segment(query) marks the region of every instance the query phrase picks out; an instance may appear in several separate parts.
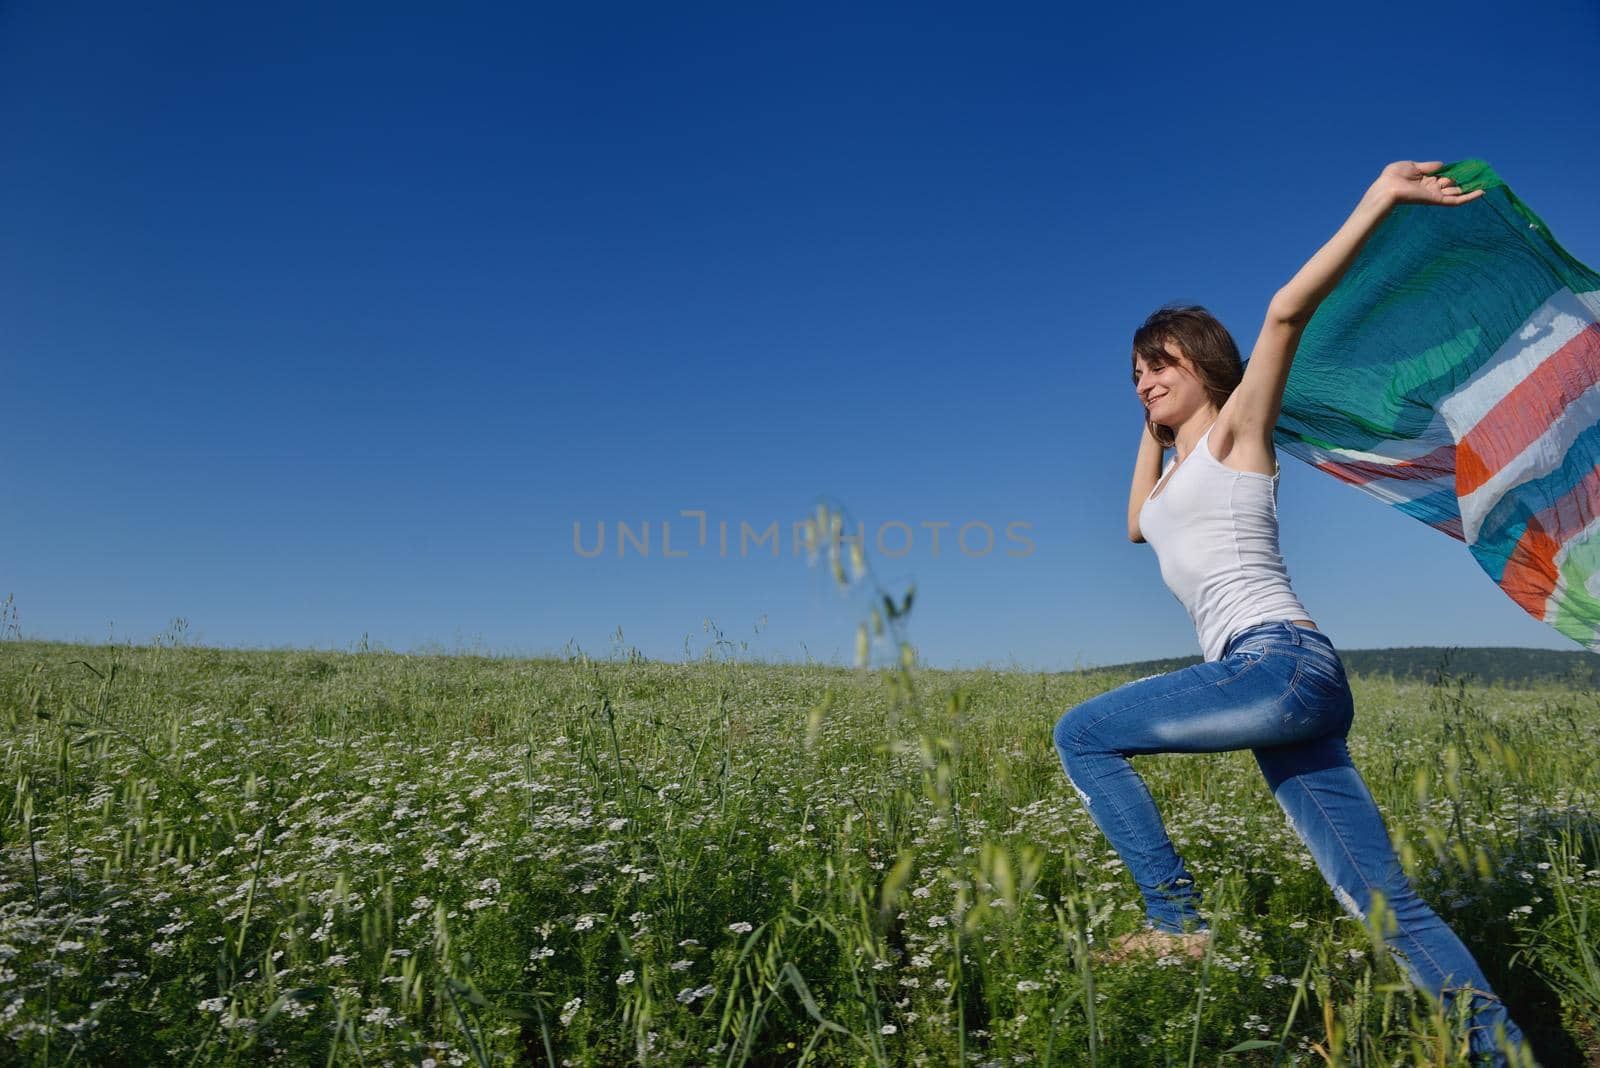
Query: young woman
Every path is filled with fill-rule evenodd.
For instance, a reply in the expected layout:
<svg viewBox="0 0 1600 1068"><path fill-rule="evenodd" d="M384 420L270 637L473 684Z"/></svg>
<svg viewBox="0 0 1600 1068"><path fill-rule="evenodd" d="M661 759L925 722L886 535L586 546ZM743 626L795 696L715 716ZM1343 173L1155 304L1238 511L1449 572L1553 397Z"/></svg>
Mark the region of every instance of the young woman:
<svg viewBox="0 0 1600 1068"><path fill-rule="evenodd" d="M1129 500L1129 538L1155 549L1164 581L1191 614L1205 662L1173 673L1131 682L1077 706L1060 718L1053 735L1064 769L1094 821L1127 865L1146 903L1146 928L1121 940L1113 960L1144 949L1200 955L1210 931L1197 910L1201 895L1168 837L1150 794L1127 758L1134 754L1251 749L1270 788L1344 908L1362 921L1375 913L1380 894L1388 944L1416 986L1450 1003L1462 993L1471 997L1471 1049L1503 1064L1502 1045L1518 1046L1523 1038L1466 947L1415 892L1393 852L1384 822L1345 745L1355 708L1341 659L1293 592L1279 550L1276 505L1277 473L1272 436L1293 356L1307 322L1353 261L1365 240L1395 204L1458 206L1480 197L1435 174L1444 164L1403 161L1387 166L1340 229L1273 299L1247 366L1227 330L1201 307L1164 308L1151 315L1133 337L1133 382L1146 417ZM1162 474L1164 448L1175 447L1176 461Z"/></svg>

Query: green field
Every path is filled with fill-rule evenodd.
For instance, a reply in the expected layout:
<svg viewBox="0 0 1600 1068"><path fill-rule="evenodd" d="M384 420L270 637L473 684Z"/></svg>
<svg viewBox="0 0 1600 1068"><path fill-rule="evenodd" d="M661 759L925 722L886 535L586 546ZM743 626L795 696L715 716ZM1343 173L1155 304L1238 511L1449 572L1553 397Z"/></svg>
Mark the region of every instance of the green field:
<svg viewBox="0 0 1600 1068"><path fill-rule="evenodd" d="M916 670L909 701L884 672L708 659L682 666L630 658L523 659L0 642L0 698L7 730L0 798L0 1061L9 1064L492 1064L1211 1065L1459 1063L1460 1029L1411 989L1365 928L1342 912L1245 753L1136 759L1203 889L1218 934L1207 960L1148 959L1103 966L1092 952L1140 920L1135 887L1072 793L1050 741L1060 713L1128 675ZM1380 803L1419 891L1465 939L1548 1065L1600 1063L1600 713L1594 693L1575 687L1506 688L1357 676L1352 754Z"/></svg>

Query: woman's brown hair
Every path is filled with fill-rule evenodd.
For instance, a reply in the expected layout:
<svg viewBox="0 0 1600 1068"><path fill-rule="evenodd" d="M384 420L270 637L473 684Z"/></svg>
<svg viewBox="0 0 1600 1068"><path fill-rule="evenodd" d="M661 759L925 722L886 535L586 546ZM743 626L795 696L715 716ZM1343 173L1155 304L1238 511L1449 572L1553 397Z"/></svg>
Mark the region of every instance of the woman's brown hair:
<svg viewBox="0 0 1600 1068"><path fill-rule="evenodd" d="M1243 368L1237 345L1228 330L1204 307L1196 305L1167 305L1153 312L1135 332L1133 343L1133 358L1143 357L1148 365L1157 366L1172 362L1172 355L1164 348L1167 341L1173 341L1189 362L1212 402L1220 409L1242 379ZM1173 429L1164 425L1151 423L1147 413L1146 422L1155 440L1165 447L1171 447L1176 440Z"/></svg>

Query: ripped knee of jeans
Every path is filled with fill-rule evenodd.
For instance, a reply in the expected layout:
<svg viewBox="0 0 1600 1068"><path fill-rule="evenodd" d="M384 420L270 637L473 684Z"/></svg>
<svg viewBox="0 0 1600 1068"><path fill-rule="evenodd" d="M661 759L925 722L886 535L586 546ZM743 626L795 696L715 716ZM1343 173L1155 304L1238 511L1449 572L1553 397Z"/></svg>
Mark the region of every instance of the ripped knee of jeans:
<svg viewBox="0 0 1600 1068"><path fill-rule="evenodd" d="M1070 784L1081 800L1086 809L1091 808L1092 804L1089 796L1077 783L1073 778L1069 772L1067 777Z"/></svg>
<svg viewBox="0 0 1600 1068"><path fill-rule="evenodd" d="M1349 891L1342 885L1330 878L1329 883L1338 902L1351 916L1364 924L1367 920L1367 912ZM1282 797L1275 794L1274 796L1283 812L1289 828L1304 842L1304 838L1296 824L1292 813Z"/></svg>
<svg viewBox="0 0 1600 1068"><path fill-rule="evenodd" d="M1336 898L1343 908L1359 921L1365 922L1367 917L1364 911L1354 898L1342 885L1334 884L1333 889Z"/></svg>
<svg viewBox="0 0 1600 1068"><path fill-rule="evenodd" d="M1402 960L1403 966L1409 968L1409 964L1404 959L1404 953L1395 945L1395 937L1402 933L1399 919L1383 891L1375 888L1368 889L1366 908L1362 907L1348 889L1339 883L1330 881L1336 897L1345 910L1368 928L1369 934L1387 943L1394 954Z"/></svg>
<svg viewBox="0 0 1600 1068"><path fill-rule="evenodd" d="M1082 706L1078 706L1061 715L1053 731L1053 739L1069 782L1087 810L1091 805L1090 798L1074 779L1068 766L1071 758L1081 747L1081 741L1077 733L1077 726L1082 714L1079 710Z"/></svg>

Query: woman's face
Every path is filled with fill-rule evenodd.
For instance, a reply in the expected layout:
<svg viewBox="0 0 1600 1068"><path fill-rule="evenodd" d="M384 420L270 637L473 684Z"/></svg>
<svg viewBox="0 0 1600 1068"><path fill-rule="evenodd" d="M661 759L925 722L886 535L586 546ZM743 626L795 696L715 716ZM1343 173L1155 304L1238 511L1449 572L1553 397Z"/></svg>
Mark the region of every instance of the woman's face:
<svg viewBox="0 0 1600 1068"><path fill-rule="evenodd" d="M1134 357L1133 381L1137 395L1152 423L1175 428L1209 402L1209 395L1195 374L1192 365L1173 342L1167 341L1163 344L1171 359L1164 361L1146 361L1142 355Z"/></svg>

